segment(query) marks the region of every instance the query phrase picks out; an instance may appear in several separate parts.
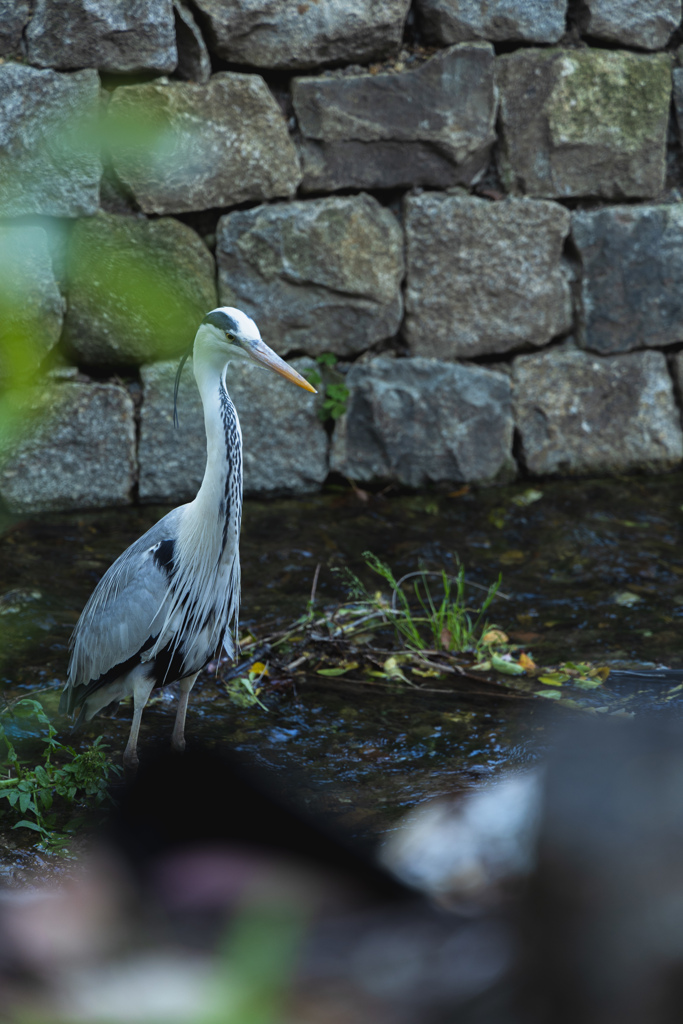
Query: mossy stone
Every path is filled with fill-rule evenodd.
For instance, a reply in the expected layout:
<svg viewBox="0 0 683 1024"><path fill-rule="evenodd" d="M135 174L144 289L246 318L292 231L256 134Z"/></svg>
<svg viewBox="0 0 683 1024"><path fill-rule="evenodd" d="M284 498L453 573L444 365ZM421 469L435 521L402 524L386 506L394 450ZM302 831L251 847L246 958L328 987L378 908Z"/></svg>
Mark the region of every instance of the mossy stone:
<svg viewBox="0 0 683 1024"><path fill-rule="evenodd" d="M516 191L545 198L592 196L610 199L655 197L664 186L667 129L671 92L671 61L667 54L648 55L590 49L574 50L554 48L546 50L522 50L498 58L496 72L501 94L502 145L500 162L503 179Z"/></svg>

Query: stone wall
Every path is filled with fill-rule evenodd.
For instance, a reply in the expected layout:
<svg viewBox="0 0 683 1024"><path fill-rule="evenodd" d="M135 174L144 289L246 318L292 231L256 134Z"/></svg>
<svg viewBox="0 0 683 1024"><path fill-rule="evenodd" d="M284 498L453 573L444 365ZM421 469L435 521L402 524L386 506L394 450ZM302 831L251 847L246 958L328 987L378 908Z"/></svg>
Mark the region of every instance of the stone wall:
<svg viewBox="0 0 683 1024"><path fill-rule="evenodd" d="M323 381L316 399L255 368L234 369L230 384L245 436L245 486L248 494L310 494L333 472L364 484L495 483L528 476L664 471L683 462L680 402L683 388L683 69L682 0L413 0L129 0L0 0L0 366L1 498L14 511L188 499L196 489L205 465L201 409L189 366L180 391L180 430L172 430L174 367L205 312L217 304L237 305L253 316L271 347Z"/></svg>

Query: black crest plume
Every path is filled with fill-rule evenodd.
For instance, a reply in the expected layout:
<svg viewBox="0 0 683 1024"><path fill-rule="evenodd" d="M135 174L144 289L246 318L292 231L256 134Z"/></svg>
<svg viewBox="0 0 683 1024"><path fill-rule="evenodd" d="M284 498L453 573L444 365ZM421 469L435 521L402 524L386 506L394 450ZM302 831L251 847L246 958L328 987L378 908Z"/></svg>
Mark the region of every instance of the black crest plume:
<svg viewBox="0 0 683 1024"><path fill-rule="evenodd" d="M179 420L177 412L177 402L181 376L184 365L188 358L192 355L194 342L192 342L183 355L180 362L175 376L174 393L174 401L173 418L174 428L179 428Z"/></svg>

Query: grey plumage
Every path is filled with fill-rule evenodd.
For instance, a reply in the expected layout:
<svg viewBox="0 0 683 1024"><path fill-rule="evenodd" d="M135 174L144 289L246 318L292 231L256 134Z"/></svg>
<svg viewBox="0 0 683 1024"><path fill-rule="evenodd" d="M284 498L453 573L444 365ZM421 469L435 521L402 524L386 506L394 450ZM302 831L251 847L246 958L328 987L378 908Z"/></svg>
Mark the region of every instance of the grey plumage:
<svg viewBox="0 0 683 1024"><path fill-rule="evenodd" d="M193 367L203 404L207 441L207 463L203 481L195 500L170 512L134 543L110 567L87 602L72 637L67 683L59 707L68 714L80 708L80 719L89 719L110 703L132 694L135 713L123 762L137 763L137 738L142 711L153 688L179 680L181 693L172 739L175 748L184 749L184 718L190 691L199 672L222 647L232 656L239 610L240 584L239 539L242 505L242 438L236 411L228 395L225 374L230 359L247 357L272 369L310 391L315 389L263 344L255 324L239 310L224 308L210 312L200 327L194 342Z"/></svg>

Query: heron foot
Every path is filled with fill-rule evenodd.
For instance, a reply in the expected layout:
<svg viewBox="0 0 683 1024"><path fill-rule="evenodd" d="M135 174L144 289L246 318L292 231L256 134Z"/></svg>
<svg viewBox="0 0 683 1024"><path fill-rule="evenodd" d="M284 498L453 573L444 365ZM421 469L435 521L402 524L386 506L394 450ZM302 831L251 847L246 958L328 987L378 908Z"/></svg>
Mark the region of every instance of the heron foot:
<svg viewBox="0 0 683 1024"><path fill-rule="evenodd" d="M172 749L178 752L183 752L186 748L186 741L184 735L178 737L173 734L171 741Z"/></svg>

